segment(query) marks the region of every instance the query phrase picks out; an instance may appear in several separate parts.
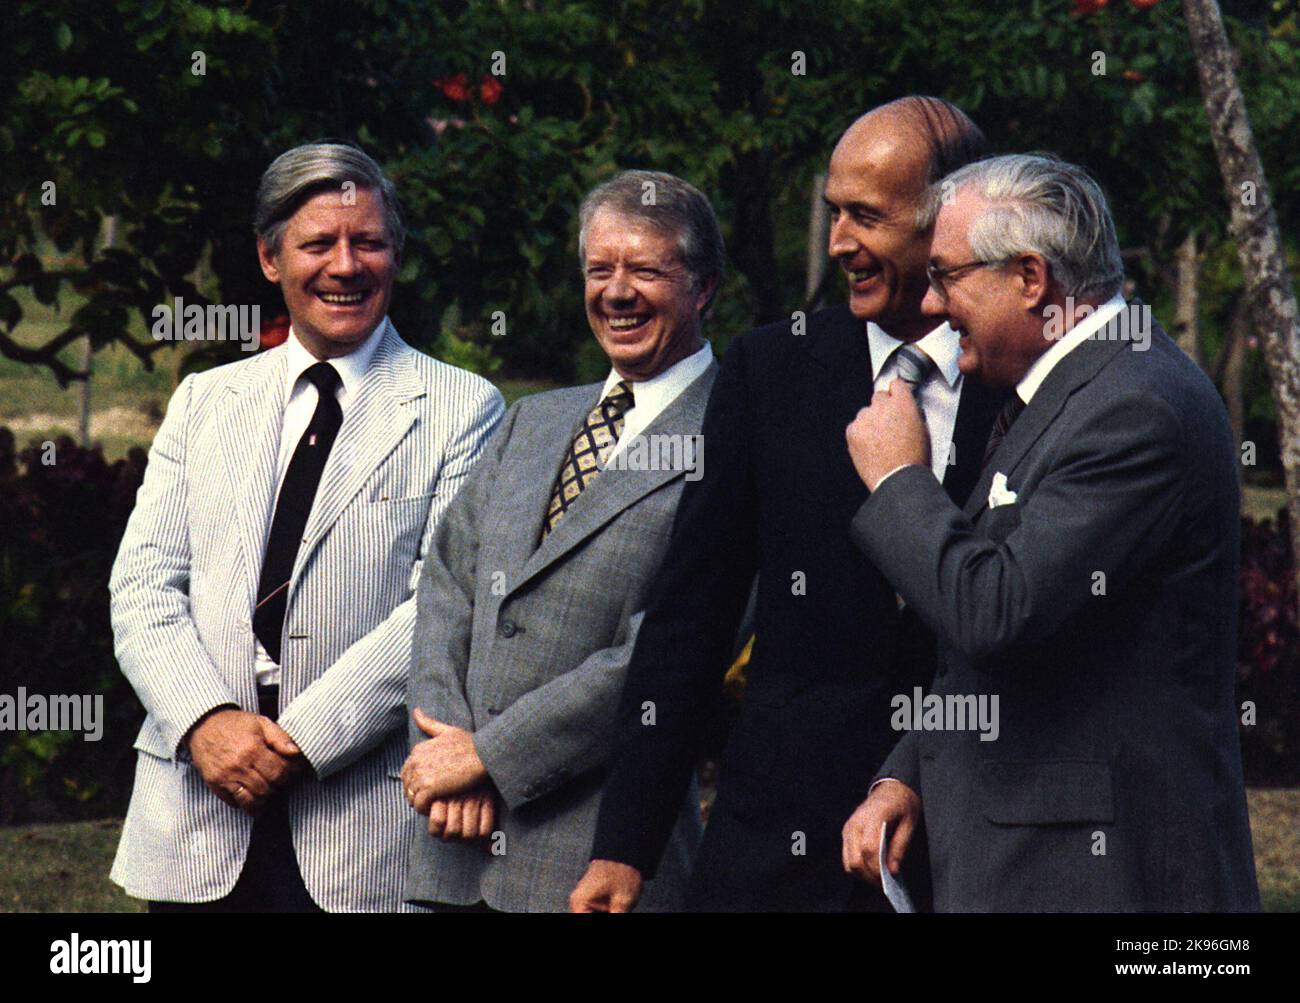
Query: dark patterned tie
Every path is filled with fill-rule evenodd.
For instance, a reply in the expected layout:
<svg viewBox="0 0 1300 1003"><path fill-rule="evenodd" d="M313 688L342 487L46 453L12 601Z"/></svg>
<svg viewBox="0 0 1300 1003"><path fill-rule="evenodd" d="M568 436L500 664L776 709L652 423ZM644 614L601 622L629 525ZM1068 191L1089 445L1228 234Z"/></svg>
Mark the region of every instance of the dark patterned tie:
<svg viewBox="0 0 1300 1003"><path fill-rule="evenodd" d="M1013 392L1001 409L996 417L985 451L982 463L981 471L987 468L998 448L1006 436L1011 426L1019 416L1026 406L1017 393Z"/></svg>
<svg viewBox="0 0 1300 1003"><path fill-rule="evenodd" d="M553 530L586 487L596 477L623 430L625 413L635 404L632 390L627 382L621 381L589 413L574 438L556 481L547 511L543 535L543 539Z"/></svg>
<svg viewBox="0 0 1300 1003"><path fill-rule="evenodd" d="M897 364L897 374L908 386L914 397L918 395L921 387L937 371L937 363L922 350L910 344L903 344L893 353Z"/></svg>
<svg viewBox="0 0 1300 1003"><path fill-rule="evenodd" d="M253 619L254 632L271 659L278 664L281 656L281 642L292 570L326 461L341 426L342 412L335 392L341 381L337 372L330 364L321 362L310 367L301 375L316 387L320 399L310 423L297 444L279 492L261 573Z"/></svg>

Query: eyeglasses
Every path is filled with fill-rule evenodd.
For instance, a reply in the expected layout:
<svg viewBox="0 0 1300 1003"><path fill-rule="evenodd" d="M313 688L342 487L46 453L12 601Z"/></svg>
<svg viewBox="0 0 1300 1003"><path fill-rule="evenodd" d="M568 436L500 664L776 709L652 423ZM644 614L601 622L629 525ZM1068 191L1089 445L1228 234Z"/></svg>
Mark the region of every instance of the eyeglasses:
<svg viewBox="0 0 1300 1003"><path fill-rule="evenodd" d="M938 268L931 264L927 265L926 272L930 286L942 302L946 303L948 298L947 283L960 273L978 268L996 266L1004 264L1010 259L977 260L945 268Z"/></svg>

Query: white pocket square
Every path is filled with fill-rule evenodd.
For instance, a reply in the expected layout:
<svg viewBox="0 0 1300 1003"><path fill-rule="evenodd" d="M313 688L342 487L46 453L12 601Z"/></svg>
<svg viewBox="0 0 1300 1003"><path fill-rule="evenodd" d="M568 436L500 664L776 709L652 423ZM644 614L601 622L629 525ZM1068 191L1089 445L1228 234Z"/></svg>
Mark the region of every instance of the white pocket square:
<svg viewBox="0 0 1300 1003"><path fill-rule="evenodd" d="M1017 499L1017 493L1007 488L1007 476L1003 473L999 472L994 474L988 497L988 505L990 509L1009 504L1014 504Z"/></svg>

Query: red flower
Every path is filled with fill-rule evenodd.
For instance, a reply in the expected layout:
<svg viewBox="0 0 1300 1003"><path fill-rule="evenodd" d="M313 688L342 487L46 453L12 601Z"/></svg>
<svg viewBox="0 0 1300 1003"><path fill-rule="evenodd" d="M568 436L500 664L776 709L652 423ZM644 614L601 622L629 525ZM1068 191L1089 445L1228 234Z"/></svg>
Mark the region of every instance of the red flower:
<svg viewBox="0 0 1300 1003"><path fill-rule="evenodd" d="M1088 16L1098 12L1104 8L1107 4L1108 0L1073 0L1073 7L1072 14L1075 16Z"/></svg>
<svg viewBox="0 0 1300 1003"><path fill-rule="evenodd" d="M286 315L280 315L268 321L264 321L261 325L259 336L259 345L263 350L279 346L287 339L290 327L290 318Z"/></svg>
<svg viewBox="0 0 1300 1003"><path fill-rule="evenodd" d="M484 75L481 79L479 90L481 100L488 105L494 105L500 98L503 91L503 87L497 78L491 75Z"/></svg>
<svg viewBox="0 0 1300 1003"><path fill-rule="evenodd" d="M450 77L440 78L433 81L434 87L450 100L457 102L469 101L469 93L467 87L467 77L465 73L459 73Z"/></svg>
<svg viewBox="0 0 1300 1003"><path fill-rule="evenodd" d="M1154 7L1160 0L1132 0L1134 8L1141 10L1145 10Z"/></svg>

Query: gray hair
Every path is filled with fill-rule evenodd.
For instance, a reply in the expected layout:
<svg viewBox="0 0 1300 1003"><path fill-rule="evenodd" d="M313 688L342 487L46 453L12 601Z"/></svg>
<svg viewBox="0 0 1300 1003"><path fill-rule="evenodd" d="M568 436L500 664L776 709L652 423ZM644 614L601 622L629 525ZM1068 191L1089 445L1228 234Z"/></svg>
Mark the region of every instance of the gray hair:
<svg viewBox="0 0 1300 1003"><path fill-rule="evenodd" d="M1018 154L993 157L958 169L943 180L939 186L950 198L963 188L971 188L992 204L971 223L968 239L974 257L987 261L1007 260L1025 252L1037 252L1048 262L1052 277L1065 295L1080 299L1109 298L1122 289L1124 270L1114 224L1105 196L1098 184L1081 168L1049 154Z"/></svg>
<svg viewBox="0 0 1300 1003"><path fill-rule="evenodd" d="M387 237L400 257L406 237L395 187L377 163L361 149L349 144L326 142L299 145L279 155L264 172L257 192L254 215L254 232L273 254L278 253L284 230L289 220L305 201L325 190L341 188L350 181L356 188L379 192L383 204Z"/></svg>
<svg viewBox="0 0 1300 1003"><path fill-rule="evenodd" d="M585 266L586 238L591 221L599 210L606 209L621 216L638 219L660 232L676 238L679 258L690 276L693 290L699 291L711 279L716 279L713 291L701 314L707 313L725 272L725 249L717 217L707 198L696 188L680 178L664 172L645 170L626 170L591 190L582 201L579 211L580 226L578 248L580 264Z"/></svg>

